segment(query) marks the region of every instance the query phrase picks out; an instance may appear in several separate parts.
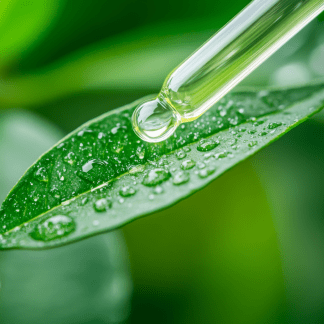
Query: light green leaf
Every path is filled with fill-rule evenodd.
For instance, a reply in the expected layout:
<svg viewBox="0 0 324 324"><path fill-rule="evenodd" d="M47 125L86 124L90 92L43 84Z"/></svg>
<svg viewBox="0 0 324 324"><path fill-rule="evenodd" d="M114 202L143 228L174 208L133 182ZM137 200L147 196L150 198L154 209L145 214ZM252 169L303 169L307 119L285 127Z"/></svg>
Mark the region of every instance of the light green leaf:
<svg viewBox="0 0 324 324"><path fill-rule="evenodd" d="M137 102L108 113L85 124L65 138L43 156L30 168L13 189L0 209L1 233L0 243L2 248L41 248L57 246L99 233L115 229L135 219L172 205L202 188L226 171L277 139L294 127L321 109L324 101L324 84L317 84L289 90L257 91L246 91L229 94L196 121L181 126L172 137L163 143L151 144L140 141L132 131L130 118Z"/></svg>

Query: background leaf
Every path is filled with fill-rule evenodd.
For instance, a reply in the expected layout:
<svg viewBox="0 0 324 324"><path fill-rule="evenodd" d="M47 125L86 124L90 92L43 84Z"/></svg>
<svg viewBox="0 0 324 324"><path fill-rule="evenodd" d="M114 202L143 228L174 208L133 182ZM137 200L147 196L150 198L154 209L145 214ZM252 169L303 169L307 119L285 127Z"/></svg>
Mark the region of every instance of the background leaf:
<svg viewBox="0 0 324 324"><path fill-rule="evenodd" d="M18 247L46 247L58 245L118 227L134 219L171 205L205 186L213 179L276 139L321 108L324 99L323 84L296 89L268 92L242 92L228 95L196 121L184 125L167 141L158 144L142 143L131 130L130 117L136 103L107 114L84 125L64 139L31 167L5 200L0 211L0 217L3 224L1 242L3 248Z"/></svg>

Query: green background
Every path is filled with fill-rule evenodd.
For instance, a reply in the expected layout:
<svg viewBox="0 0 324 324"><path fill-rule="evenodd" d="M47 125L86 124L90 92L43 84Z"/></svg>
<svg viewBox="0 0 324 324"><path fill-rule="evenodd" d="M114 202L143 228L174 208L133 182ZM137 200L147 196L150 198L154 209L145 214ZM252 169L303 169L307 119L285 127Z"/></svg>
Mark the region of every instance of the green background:
<svg viewBox="0 0 324 324"><path fill-rule="evenodd" d="M5 324L82 323L324 323L324 219L323 188L324 172L323 127L324 117L320 114L286 135L282 139L227 173L208 187L173 207L127 225L123 230L50 251L8 251L0 253L0 322ZM158 92L166 75L245 6L249 1L202 0L198 2L178 0L154 2L123 0L116 2L97 0L77 2L72 0L7 0L0 3L0 200L2 200L24 171L40 155L63 136L87 120L145 95ZM268 86L291 86L324 77L324 24L319 19L313 22L247 78L241 85Z"/></svg>

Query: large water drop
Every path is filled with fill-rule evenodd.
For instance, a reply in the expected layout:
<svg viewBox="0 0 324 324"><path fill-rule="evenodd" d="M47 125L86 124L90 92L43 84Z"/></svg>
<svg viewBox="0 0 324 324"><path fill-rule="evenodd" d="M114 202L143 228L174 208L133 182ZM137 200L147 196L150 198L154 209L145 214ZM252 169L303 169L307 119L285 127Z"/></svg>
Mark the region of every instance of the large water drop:
<svg viewBox="0 0 324 324"><path fill-rule="evenodd" d="M76 224L72 218L64 215L57 215L49 218L40 222L30 234L33 239L43 241L48 241L56 239L68 235L73 232L76 228Z"/></svg>

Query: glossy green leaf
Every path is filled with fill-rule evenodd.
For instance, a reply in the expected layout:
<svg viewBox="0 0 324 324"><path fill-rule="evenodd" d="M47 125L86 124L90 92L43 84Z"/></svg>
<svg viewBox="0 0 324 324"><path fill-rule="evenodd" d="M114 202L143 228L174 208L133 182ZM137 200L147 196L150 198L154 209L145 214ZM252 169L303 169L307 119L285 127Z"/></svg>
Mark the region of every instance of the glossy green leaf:
<svg viewBox="0 0 324 324"><path fill-rule="evenodd" d="M205 186L224 172L269 144L322 108L324 100L324 84L317 84L289 90L257 91L246 91L229 94L196 121L181 126L171 138L164 142L156 144L145 143L139 140L132 130L130 118L137 102L108 113L85 124L62 140L31 167L12 190L0 209L1 230L0 243L2 248L44 248L65 244L85 237L117 228L135 219L172 205Z"/></svg>

